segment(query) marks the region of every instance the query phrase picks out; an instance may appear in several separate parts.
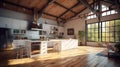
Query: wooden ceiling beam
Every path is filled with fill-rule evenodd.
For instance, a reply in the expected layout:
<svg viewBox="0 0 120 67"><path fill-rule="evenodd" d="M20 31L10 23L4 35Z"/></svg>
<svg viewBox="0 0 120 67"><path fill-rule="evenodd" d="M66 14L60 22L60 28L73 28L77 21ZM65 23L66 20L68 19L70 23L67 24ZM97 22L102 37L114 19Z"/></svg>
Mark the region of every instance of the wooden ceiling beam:
<svg viewBox="0 0 120 67"><path fill-rule="evenodd" d="M56 0L48 0L48 1L38 12L38 18L40 18L46 7L54 1Z"/></svg>
<svg viewBox="0 0 120 67"><path fill-rule="evenodd" d="M38 14L38 18L40 18L46 7L48 7L48 5L53 3L54 2L56 1L54 0L48 0L48 2L39 10Z"/></svg>
<svg viewBox="0 0 120 67"><path fill-rule="evenodd" d="M104 2L115 5L116 4L112 1L108 0L101 0Z"/></svg>
<svg viewBox="0 0 120 67"><path fill-rule="evenodd" d="M65 9L70 11L75 14L76 14L76 12L66 7L55 1L54 3L57 5L58 5L63 8L65 8Z"/></svg>
<svg viewBox="0 0 120 67"><path fill-rule="evenodd" d="M57 18L60 18L61 17L69 11L73 9L75 7L80 4L80 1L77 2L77 3L70 8L68 9ZM76 13L75 12L75 14L76 14Z"/></svg>
<svg viewBox="0 0 120 67"><path fill-rule="evenodd" d="M86 6L84 9L77 13L73 16L69 17L72 18L76 16L88 8ZM89 5L92 5L98 1L94 1L94 2Z"/></svg>
<svg viewBox="0 0 120 67"><path fill-rule="evenodd" d="M23 8L27 10L29 10L33 12L33 8L29 8L24 6L21 6L21 5L10 2L4 0L0 0L0 2L2 2L4 4L8 4L18 7Z"/></svg>
<svg viewBox="0 0 120 67"><path fill-rule="evenodd" d="M57 16L44 12L42 13L49 16L51 16L57 18L59 18ZM61 20L65 20L66 19L60 18Z"/></svg>
<svg viewBox="0 0 120 67"><path fill-rule="evenodd" d="M80 0L81 4L82 3L94 13L96 13L96 10L93 8L92 7L86 0Z"/></svg>

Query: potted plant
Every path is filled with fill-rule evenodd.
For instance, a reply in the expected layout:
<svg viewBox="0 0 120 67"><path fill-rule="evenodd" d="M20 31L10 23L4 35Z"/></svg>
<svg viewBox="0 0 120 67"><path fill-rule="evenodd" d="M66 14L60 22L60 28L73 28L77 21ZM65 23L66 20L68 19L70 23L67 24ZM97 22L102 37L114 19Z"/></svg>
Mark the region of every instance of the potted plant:
<svg viewBox="0 0 120 67"><path fill-rule="evenodd" d="M80 45L82 45L82 41L84 40L85 32L83 31L78 31L78 37Z"/></svg>

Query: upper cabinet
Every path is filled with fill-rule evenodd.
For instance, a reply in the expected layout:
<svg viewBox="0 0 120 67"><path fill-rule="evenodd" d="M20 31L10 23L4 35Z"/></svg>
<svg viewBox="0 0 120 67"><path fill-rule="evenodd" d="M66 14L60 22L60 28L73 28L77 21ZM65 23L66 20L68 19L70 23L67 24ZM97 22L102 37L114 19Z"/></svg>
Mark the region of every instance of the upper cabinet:
<svg viewBox="0 0 120 67"><path fill-rule="evenodd" d="M16 35L21 35L26 33L26 30L20 29L11 29L11 34Z"/></svg>

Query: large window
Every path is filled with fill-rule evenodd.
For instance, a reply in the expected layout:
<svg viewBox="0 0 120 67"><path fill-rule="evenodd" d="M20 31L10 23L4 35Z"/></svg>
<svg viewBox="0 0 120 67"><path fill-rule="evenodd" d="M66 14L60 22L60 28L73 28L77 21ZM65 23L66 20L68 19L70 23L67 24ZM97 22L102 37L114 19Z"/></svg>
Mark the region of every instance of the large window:
<svg viewBox="0 0 120 67"><path fill-rule="evenodd" d="M88 40L91 41L98 41L98 23L93 23L95 24L88 24Z"/></svg>
<svg viewBox="0 0 120 67"><path fill-rule="evenodd" d="M117 11L115 10L110 10L109 7L108 7L104 5L102 5L102 13L103 11L102 16L112 15L113 14L117 14Z"/></svg>
<svg viewBox="0 0 120 67"><path fill-rule="evenodd" d="M112 11L109 7L110 6L101 5L101 9L102 7L101 12L102 10L101 14L102 16L106 16L114 14L115 14L119 13L117 11L113 9ZM88 13L87 19L92 19L97 17L96 14L93 13L93 12L89 12L91 13Z"/></svg>
<svg viewBox="0 0 120 67"><path fill-rule="evenodd" d="M90 41L96 41L109 42L120 42L120 19L116 20L114 20L102 22L95 23L89 24L87 24L87 40Z"/></svg>
<svg viewBox="0 0 120 67"><path fill-rule="evenodd" d="M92 19L97 17L95 13L94 15L93 12L90 12L87 17L87 19Z"/></svg>

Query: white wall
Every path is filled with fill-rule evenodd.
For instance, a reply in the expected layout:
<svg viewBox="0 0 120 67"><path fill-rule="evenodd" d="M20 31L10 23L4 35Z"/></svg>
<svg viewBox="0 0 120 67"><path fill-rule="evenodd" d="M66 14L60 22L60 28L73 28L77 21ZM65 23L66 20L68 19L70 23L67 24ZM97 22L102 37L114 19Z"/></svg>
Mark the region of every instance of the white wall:
<svg viewBox="0 0 120 67"><path fill-rule="evenodd" d="M38 23L42 23L44 24L47 23L45 24L57 25L57 21L44 18L40 18L38 21Z"/></svg>
<svg viewBox="0 0 120 67"><path fill-rule="evenodd" d="M0 17L0 27L5 28L18 29L27 29L27 24L28 22L23 20L13 19L12 18Z"/></svg>
<svg viewBox="0 0 120 67"><path fill-rule="evenodd" d="M28 22L31 21L32 16L22 13L14 11L13 11L6 9L0 8L0 27L5 28L18 29L27 29Z"/></svg>
<svg viewBox="0 0 120 67"><path fill-rule="evenodd" d="M64 34L65 38L70 38L74 37L74 36L71 36L67 35L67 29L70 28L74 28L74 32L75 37L79 37L78 36L78 31L80 30L82 30L80 31L85 30L85 20L83 19L75 19L77 20L72 20L67 22L67 24L66 22L64 26L65 30L65 36Z"/></svg>
<svg viewBox="0 0 120 67"><path fill-rule="evenodd" d="M32 16L27 14L14 11L6 9L0 8L0 17L12 18L22 20L32 21Z"/></svg>
<svg viewBox="0 0 120 67"><path fill-rule="evenodd" d="M19 29L27 29L27 26L29 22L30 21L17 19L12 18L2 17L0 15L0 27L5 28ZM48 25L57 25L57 22L52 20L41 18L40 17L39 23L44 23L44 21L47 21Z"/></svg>
<svg viewBox="0 0 120 67"><path fill-rule="evenodd" d="M28 23L32 21L32 16L30 15L18 12L6 9L0 8L0 27L6 28L19 29L27 29L27 27ZM43 18L40 18L38 21L38 23L46 23L44 22L48 23L46 24L57 25L57 22L54 20L47 19Z"/></svg>

